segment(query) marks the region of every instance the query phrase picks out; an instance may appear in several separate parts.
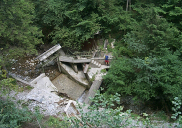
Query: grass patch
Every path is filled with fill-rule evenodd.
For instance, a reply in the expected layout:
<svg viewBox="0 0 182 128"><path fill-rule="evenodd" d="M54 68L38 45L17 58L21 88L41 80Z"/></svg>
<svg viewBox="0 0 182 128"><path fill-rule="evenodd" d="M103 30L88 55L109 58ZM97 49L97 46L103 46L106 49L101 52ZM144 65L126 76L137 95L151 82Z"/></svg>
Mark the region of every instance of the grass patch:
<svg viewBox="0 0 182 128"><path fill-rule="evenodd" d="M156 112L156 113L151 115L150 118L152 120L166 121L169 121L170 119L166 114L164 111L160 111Z"/></svg>
<svg viewBox="0 0 182 128"><path fill-rule="evenodd" d="M26 90L30 90L34 88L34 87L28 85L28 86L25 87Z"/></svg>
<svg viewBox="0 0 182 128"><path fill-rule="evenodd" d="M90 80L92 83L95 79L96 74L94 74Z"/></svg>
<svg viewBox="0 0 182 128"><path fill-rule="evenodd" d="M141 116L137 115L139 114L132 113L131 114L132 119L136 119Z"/></svg>
<svg viewBox="0 0 182 128"><path fill-rule="evenodd" d="M100 73L101 72L102 73L106 73L107 72L106 69L101 69Z"/></svg>

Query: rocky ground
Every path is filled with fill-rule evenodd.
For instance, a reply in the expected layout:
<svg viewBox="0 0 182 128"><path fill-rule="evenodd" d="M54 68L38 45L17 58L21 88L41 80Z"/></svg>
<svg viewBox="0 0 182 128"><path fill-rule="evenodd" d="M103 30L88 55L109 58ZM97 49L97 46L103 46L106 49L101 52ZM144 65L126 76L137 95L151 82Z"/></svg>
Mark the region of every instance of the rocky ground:
<svg viewBox="0 0 182 128"><path fill-rule="evenodd" d="M60 75L60 73L58 69L58 67L56 63L52 63L52 65L47 66L43 68L37 68L38 63L39 65L38 61L34 60L35 58L35 56L31 56L29 57L20 58L18 59L13 61L13 64L11 68L9 68L9 73L18 77L25 80L26 81L30 81L38 76L42 73L45 72L48 77L52 80L56 78L56 77Z"/></svg>

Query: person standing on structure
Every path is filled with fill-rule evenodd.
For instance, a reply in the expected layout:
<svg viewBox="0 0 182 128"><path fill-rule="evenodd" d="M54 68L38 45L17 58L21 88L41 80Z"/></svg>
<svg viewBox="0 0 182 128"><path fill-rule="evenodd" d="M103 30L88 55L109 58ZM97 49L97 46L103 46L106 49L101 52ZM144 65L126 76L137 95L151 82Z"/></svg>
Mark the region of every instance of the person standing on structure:
<svg viewBox="0 0 182 128"><path fill-rule="evenodd" d="M109 65L109 56L106 54L104 58L105 58L105 61L106 65Z"/></svg>

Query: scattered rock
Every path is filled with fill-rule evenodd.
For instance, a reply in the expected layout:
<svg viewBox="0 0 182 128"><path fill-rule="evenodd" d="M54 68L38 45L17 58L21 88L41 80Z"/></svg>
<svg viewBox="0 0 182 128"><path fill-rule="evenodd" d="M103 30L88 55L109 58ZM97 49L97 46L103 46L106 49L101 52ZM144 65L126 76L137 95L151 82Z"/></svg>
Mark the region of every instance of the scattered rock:
<svg viewBox="0 0 182 128"><path fill-rule="evenodd" d="M26 77L28 75L28 71L25 71L24 74Z"/></svg>

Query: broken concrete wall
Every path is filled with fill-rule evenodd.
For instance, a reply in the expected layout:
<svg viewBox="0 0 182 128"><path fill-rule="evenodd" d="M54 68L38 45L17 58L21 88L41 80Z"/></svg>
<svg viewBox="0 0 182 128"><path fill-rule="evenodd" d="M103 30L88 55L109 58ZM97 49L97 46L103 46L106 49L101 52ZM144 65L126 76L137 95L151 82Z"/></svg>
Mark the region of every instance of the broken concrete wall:
<svg viewBox="0 0 182 128"><path fill-rule="evenodd" d="M89 84L85 84L82 82L78 81L78 79L76 79L64 68L64 64L60 62L60 68L63 73L67 75L68 75L68 77L77 83L83 86L88 89L90 88ZM73 72L74 72L74 71L73 70Z"/></svg>

